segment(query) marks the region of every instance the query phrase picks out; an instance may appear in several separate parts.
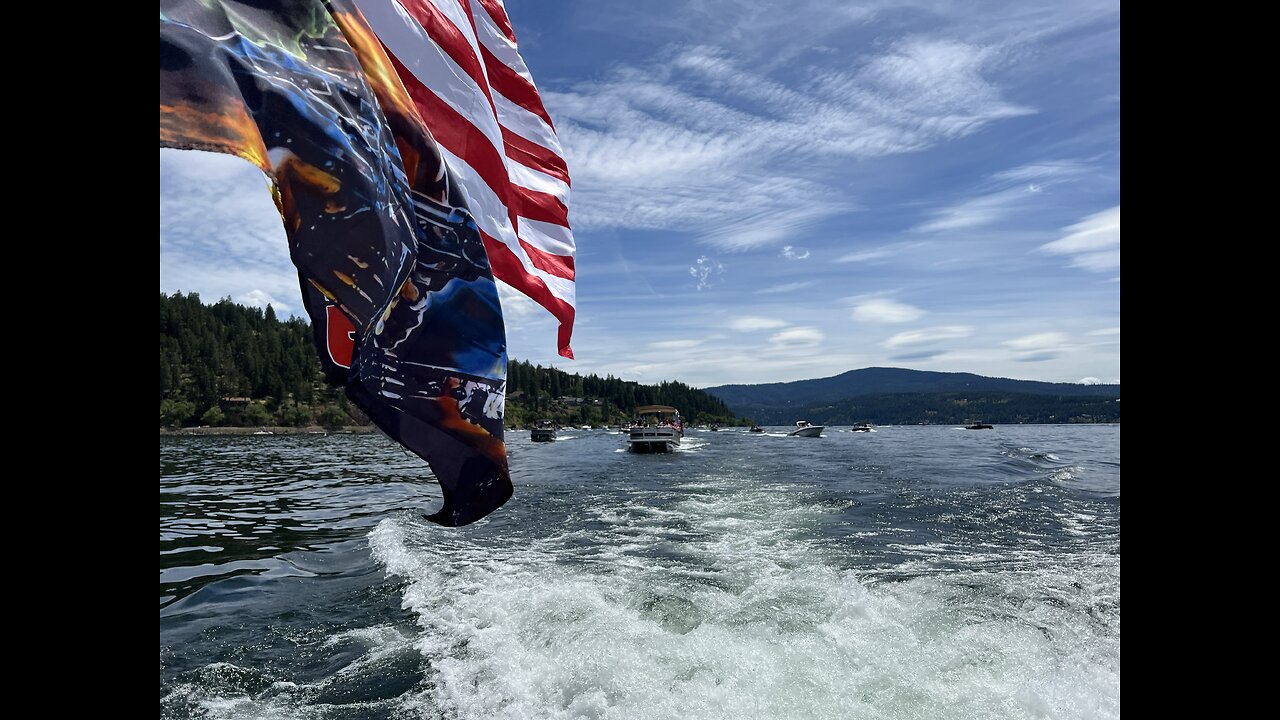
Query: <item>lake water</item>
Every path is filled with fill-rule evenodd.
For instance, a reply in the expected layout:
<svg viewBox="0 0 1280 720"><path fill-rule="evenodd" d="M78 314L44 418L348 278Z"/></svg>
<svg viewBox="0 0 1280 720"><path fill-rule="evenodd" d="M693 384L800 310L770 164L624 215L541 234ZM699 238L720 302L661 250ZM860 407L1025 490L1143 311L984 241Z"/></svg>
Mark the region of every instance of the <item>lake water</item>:
<svg viewBox="0 0 1280 720"><path fill-rule="evenodd" d="M440 499L425 464L379 435L160 437L160 704L162 717L558 719L1115 718L1120 716L1120 426L1001 426L981 432L942 427L880 427L873 433L828 432L815 440L739 430L690 431L678 453L632 456L621 433L563 430L557 443L529 443L527 431L507 434L515 497L488 519L462 529L440 528L421 519Z"/></svg>

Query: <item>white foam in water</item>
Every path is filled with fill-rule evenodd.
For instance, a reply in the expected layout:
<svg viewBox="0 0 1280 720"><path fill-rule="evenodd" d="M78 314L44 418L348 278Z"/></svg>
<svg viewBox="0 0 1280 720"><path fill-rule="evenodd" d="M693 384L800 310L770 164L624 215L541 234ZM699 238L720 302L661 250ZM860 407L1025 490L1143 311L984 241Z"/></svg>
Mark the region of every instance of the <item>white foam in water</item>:
<svg viewBox="0 0 1280 720"><path fill-rule="evenodd" d="M448 553L439 551L443 531L407 518L384 519L370 535L374 555L391 573L409 579L403 604L417 614L422 633L415 643L428 661L429 689L405 700L408 712L429 717L532 719L590 718L626 720L788 718L1119 718L1119 557L1046 555L1019 570L927 573L903 582L882 582L846 569L802 532L821 510L722 478L700 478L680 487L688 496L671 511L635 503L591 509L610 529L584 549L577 529L497 553L450 533Z"/></svg>
<svg viewBox="0 0 1280 720"><path fill-rule="evenodd" d="M178 684L170 693L161 699L162 717L166 716L165 707L199 709L201 717L241 720L287 720L323 717L324 706L311 705L310 698L351 677L366 674L371 677L380 677L388 663L401 653L409 652L414 638L407 638L392 625L380 625L338 632L325 638L321 645L327 649L349 645L365 650L360 656L315 683L299 683L278 680L271 683L268 690L248 694L234 689L242 687L246 680L261 677L261 669L241 667L227 662L212 663L200 669L195 680ZM393 709L394 699L362 702L344 702L340 710L345 713L366 711L375 716L383 716Z"/></svg>

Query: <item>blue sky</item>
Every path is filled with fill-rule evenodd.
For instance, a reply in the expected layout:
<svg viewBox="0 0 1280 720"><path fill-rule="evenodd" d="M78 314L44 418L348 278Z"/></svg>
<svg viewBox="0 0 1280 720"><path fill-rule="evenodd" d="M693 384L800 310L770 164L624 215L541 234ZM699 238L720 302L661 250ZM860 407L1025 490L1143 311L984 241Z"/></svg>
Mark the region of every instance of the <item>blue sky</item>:
<svg viewBox="0 0 1280 720"><path fill-rule="evenodd" d="M865 3L823 2L562 2L507 0L507 10L567 154L574 187L569 213L578 244L576 361L555 356L555 321L527 298L503 292L511 357L646 382L680 380L699 386L796 380L878 365L1055 381L1120 381L1119 3L1115 2ZM303 312L284 233L260 172L242 161L208 154L160 151L160 288Z"/></svg>

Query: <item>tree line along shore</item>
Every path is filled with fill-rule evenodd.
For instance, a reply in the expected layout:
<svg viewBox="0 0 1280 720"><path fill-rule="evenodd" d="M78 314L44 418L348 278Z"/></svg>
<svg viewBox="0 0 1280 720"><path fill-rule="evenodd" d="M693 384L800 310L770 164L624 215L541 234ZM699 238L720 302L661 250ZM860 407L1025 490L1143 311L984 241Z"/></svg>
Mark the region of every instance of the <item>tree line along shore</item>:
<svg viewBox="0 0 1280 720"><path fill-rule="evenodd" d="M219 428L292 429L287 432L371 426L368 419L345 396L341 389L326 385L316 356L309 323L297 317L281 320L270 305L263 309L239 305L226 298L212 304L203 303L198 294L160 294L160 425L161 429L233 433ZM506 425L523 428L543 418L565 425L617 425L631 418L637 405L660 404L676 406L690 423L750 424L750 418L737 418L722 400L677 381L646 385L609 376L581 375L516 360L508 363Z"/></svg>

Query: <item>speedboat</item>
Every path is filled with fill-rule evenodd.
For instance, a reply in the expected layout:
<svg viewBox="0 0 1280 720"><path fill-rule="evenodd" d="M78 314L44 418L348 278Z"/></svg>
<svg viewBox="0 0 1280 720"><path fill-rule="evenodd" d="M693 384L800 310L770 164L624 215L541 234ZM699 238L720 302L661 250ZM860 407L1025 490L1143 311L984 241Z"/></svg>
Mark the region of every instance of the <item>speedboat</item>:
<svg viewBox="0 0 1280 720"><path fill-rule="evenodd" d="M753 425L749 431L755 433L763 433L763 428L757 425Z"/></svg>
<svg viewBox="0 0 1280 720"><path fill-rule="evenodd" d="M530 440L534 442L551 442L557 440L557 427L554 421L549 419L543 419L530 429Z"/></svg>
<svg viewBox="0 0 1280 720"><path fill-rule="evenodd" d="M797 429L788 434L791 436L806 437L820 437L822 432L826 427L814 425L806 420L801 420L796 422Z"/></svg>
<svg viewBox="0 0 1280 720"><path fill-rule="evenodd" d="M629 430L629 449L636 453L669 453L679 446L683 435L683 423L676 408L662 405L649 405L636 408L637 420Z"/></svg>
<svg viewBox="0 0 1280 720"><path fill-rule="evenodd" d="M872 430L871 426L866 422L855 425L849 432L871 432Z"/></svg>
<svg viewBox="0 0 1280 720"><path fill-rule="evenodd" d="M992 425L979 422L975 422L975 423L966 427L966 429L972 430L989 429L993 429Z"/></svg>

